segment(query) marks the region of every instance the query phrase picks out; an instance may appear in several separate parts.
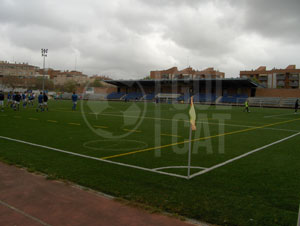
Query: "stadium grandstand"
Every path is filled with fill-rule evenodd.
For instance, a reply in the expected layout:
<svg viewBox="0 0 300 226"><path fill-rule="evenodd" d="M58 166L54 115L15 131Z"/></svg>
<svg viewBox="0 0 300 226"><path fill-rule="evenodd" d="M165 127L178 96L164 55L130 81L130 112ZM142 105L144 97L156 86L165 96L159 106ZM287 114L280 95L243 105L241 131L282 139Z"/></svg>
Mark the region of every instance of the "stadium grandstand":
<svg viewBox="0 0 300 226"><path fill-rule="evenodd" d="M191 95L194 95L194 101L199 103L218 104L243 104L248 97L255 97L255 93L256 89L259 85L249 79L240 78L238 79L221 79L181 79L171 80L167 79L149 80L111 80L106 82L117 87L117 91L107 95L107 100L142 101L152 101L156 100L159 102L183 102L185 103L189 101Z"/></svg>
<svg viewBox="0 0 300 226"><path fill-rule="evenodd" d="M131 80L114 80L104 81L107 83L114 86L114 91L105 93L84 93L83 89L79 94L79 99L92 100L97 100L122 101L126 102L133 101L159 102L164 103L188 103L192 94L194 97L194 102L197 103L212 105L244 105L245 101L248 100L250 106L255 107L293 108L297 99L300 99L300 94L297 90L271 89L264 88L252 80L247 78L232 78L230 79L219 78L215 79L179 79L173 80L167 79ZM64 92L61 96L62 99L70 99L72 94Z"/></svg>

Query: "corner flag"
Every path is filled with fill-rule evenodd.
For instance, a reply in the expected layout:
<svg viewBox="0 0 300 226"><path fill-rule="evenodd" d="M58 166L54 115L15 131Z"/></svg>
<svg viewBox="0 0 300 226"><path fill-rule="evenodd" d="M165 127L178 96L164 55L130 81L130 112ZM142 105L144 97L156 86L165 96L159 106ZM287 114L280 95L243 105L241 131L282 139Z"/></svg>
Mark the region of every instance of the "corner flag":
<svg viewBox="0 0 300 226"><path fill-rule="evenodd" d="M196 114L193 101L193 96L191 96L191 100L189 113L190 119L190 127L189 144L188 160L188 164L187 168L188 170L187 174L188 180L190 177L191 160L191 146L192 142L191 141L192 135L192 131L195 131L196 129Z"/></svg>
<svg viewBox="0 0 300 226"><path fill-rule="evenodd" d="M196 113L194 108L193 97L192 95L191 100L189 113L190 119L191 127L193 131L196 130L196 125L195 123L196 119Z"/></svg>

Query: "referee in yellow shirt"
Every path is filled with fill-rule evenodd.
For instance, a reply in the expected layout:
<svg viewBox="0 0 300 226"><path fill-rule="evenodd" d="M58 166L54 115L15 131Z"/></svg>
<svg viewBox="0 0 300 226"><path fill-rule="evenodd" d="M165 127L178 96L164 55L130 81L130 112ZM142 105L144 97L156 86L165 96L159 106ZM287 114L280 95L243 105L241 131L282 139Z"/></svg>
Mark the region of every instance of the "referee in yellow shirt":
<svg viewBox="0 0 300 226"><path fill-rule="evenodd" d="M249 110L249 103L247 99L245 102L245 106L244 113L246 110L249 114L250 111Z"/></svg>

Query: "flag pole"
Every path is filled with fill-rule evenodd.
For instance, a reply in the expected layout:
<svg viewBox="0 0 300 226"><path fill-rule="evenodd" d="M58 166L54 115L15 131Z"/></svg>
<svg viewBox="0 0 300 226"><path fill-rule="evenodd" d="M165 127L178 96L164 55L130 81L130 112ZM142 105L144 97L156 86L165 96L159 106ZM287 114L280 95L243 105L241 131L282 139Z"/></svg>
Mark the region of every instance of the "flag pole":
<svg viewBox="0 0 300 226"><path fill-rule="evenodd" d="M189 146L188 161L188 180L190 177L190 173L191 159L191 145L192 141L191 143L192 133L192 126L190 126L189 142Z"/></svg>
<svg viewBox="0 0 300 226"><path fill-rule="evenodd" d="M190 177L191 160L191 154L192 140L192 131L197 129L196 128L195 122L196 120L196 115L194 107L193 98L195 97L191 96L190 99L190 109L189 113L190 117L190 128L189 141L189 145L188 162L188 167L187 165L188 170L187 174L188 180Z"/></svg>

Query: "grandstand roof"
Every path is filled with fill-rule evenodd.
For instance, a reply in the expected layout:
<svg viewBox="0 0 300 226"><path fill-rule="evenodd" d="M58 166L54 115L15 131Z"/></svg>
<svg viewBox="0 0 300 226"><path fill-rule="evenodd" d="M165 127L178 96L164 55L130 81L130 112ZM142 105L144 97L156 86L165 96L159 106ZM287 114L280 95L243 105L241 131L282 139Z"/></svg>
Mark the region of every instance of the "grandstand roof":
<svg viewBox="0 0 300 226"><path fill-rule="evenodd" d="M251 80L246 78L230 78L226 79L177 79L169 80L171 79L147 80L108 80L104 82L120 87L131 87L138 84L142 86L154 86L159 83L161 84L159 85L166 85L176 83L179 85L182 84L186 85L190 84L199 83L200 86L205 86L209 83L212 85L219 83L224 87L244 87L255 88L259 86L260 85Z"/></svg>

